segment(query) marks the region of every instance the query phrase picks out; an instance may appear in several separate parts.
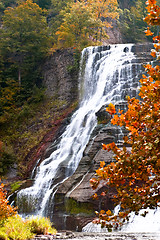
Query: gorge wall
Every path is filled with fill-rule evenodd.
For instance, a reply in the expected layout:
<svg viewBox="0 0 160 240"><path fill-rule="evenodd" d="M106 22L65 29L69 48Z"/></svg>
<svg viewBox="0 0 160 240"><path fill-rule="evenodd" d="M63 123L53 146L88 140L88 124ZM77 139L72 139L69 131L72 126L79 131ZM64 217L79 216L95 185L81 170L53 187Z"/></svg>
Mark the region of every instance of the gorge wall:
<svg viewBox="0 0 160 240"><path fill-rule="evenodd" d="M78 99L78 75L79 67L78 62L80 59L80 52L76 52L75 50L71 49L65 49L63 50L58 50L53 53L46 61L43 67L43 75L44 79L43 83L46 88L46 94L50 97L57 98L63 101L63 100L67 102L67 104L69 104Z"/></svg>

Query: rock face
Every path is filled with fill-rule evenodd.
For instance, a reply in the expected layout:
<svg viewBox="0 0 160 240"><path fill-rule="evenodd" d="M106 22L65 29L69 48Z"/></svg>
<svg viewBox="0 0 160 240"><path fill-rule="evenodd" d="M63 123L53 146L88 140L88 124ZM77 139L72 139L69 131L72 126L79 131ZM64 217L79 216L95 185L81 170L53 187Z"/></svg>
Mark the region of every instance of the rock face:
<svg viewBox="0 0 160 240"><path fill-rule="evenodd" d="M120 128L114 127L109 123L107 124L99 124L94 131L86 148L83 155L84 155L75 173L63 183L61 184L56 193L54 201L54 212L52 221L53 221L57 229L64 229L81 231L83 227L95 217L94 210L100 211L102 209L108 210L109 209L113 209L114 207L112 200L112 198L115 193L115 189L108 189L107 186L101 185L95 191L91 188L89 180L95 175L95 170L99 168L100 161L105 161L106 165L114 161L112 152L107 152L103 150L101 145L102 143L107 144L113 142L118 142L118 137L120 132ZM95 192L99 194L107 189L108 193L105 197L101 197L97 200L93 199L92 196Z"/></svg>
<svg viewBox="0 0 160 240"><path fill-rule="evenodd" d="M63 50L58 50L55 52L53 54L46 62L43 68L44 84L46 88L46 94L51 97L56 97L61 100L65 100L68 103L72 102L73 100L77 99L78 89L78 67L73 67L76 65L77 61L75 52L71 49L67 50L67 49Z"/></svg>
<svg viewBox="0 0 160 240"><path fill-rule="evenodd" d="M126 135L127 133L126 129L121 129L110 124L110 116L106 113L105 109L105 105L97 114L98 122L97 126L93 132L89 142L83 154L83 156L77 169L76 172L59 186L54 198L54 202L50 214L51 219L57 229L65 229L77 231L81 231L83 227L95 217L94 211L97 210L98 211L102 209L106 210L115 208L112 199L112 198L115 193L115 189L108 189L106 185L101 184L96 190L92 190L89 180L95 175L95 170L98 169L100 161L105 161L106 165L114 161L113 153L104 151L101 145L102 143L107 144L115 141L120 147L122 143L122 135ZM152 46L148 44L146 45L139 45L133 46L132 50L138 57L133 60L139 63L144 63L152 60L150 54L150 50ZM103 189L109 191L105 197L101 197L97 200L93 200L92 196L95 192L98 194L102 192ZM117 105L117 109L122 109L126 110L126 101L121 102ZM136 74L136 78L140 79L142 72L143 67L141 66L138 77ZM134 88L134 80L133 82L133 98L135 90L134 89L138 86L136 84ZM134 73L134 66L132 70ZM124 50L127 51L127 48Z"/></svg>

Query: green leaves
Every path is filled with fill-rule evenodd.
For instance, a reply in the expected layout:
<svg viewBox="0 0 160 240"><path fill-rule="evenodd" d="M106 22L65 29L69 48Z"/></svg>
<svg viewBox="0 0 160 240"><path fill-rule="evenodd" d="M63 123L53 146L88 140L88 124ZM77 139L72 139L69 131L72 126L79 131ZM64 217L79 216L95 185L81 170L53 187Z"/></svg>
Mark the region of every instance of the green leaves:
<svg viewBox="0 0 160 240"><path fill-rule="evenodd" d="M6 59L14 64L18 70L19 74L18 78L19 82L19 85L21 85L22 77L26 74L28 70L36 66L37 62L38 62L46 55L49 50L50 44L50 40L48 28L45 15L44 15L46 11L42 10L37 4L32 2L32 0L24 1L16 7L13 8L11 7L5 10L4 13L1 32L0 49L2 56Z"/></svg>

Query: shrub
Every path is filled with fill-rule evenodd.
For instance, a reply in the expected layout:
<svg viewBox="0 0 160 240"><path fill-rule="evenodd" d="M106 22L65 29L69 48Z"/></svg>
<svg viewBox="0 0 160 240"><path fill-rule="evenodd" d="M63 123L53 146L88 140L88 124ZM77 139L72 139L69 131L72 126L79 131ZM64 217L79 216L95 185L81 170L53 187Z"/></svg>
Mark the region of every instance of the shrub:
<svg viewBox="0 0 160 240"><path fill-rule="evenodd" d="M49 234L49 233L53 234L57 233L55 229L51 227L51 223L50 220L44 217L33 217L29 219L25 220L23 220L17 213L17 215L10 217L5 221L4 225L0 227L0 240L25 240L33 238L36 234Z"/></svg>
<svg viewBox="0 0 160 240"><path fill-rule="evenodd" d="M44 217L33 217L27 220L28 224L28 225L32 233L37 234L49 234L47 233L55 234L56 232L56 230L55 229L51 227L51 223L49 219Z"/></svg>
<svg viewBox="0 0 160 240"><path fill-rule="evenodd" d="M1 183L0 188L0 225L3 225L7 218L9 218L11 216L16 214L16 208L12 208L8 203L8 201L6 197L6 191L4 189L4 185ZM1 180L0 178L0 183L1 181Z"/></svg>
<svg viewBox="0 0 160 240"><path fill-rule="evenodd" d="M2 230L0 228L0 240L8 240L7 234Z"/></svg>
<svg viewBox="0 0 160 240"><path fill-rule="evenodd" d="M7 220L4 225L5 226L1 229L2 237L3 237L7 236L9 239L16 240L22 240L29 239L34 237L34 236L33 232L32 234L28 225L19 215L15 215L7 219ZM4 236L3 234L4 232Z"/></svg>
<svg viewBox="0 0 160 240"><path fill-rule="evenodd" d="M11 188L12 192L14 192L20 188L22 184L22 182L20 181L16 181L18 182L13 182L15 183L11 184Z"/></svg>

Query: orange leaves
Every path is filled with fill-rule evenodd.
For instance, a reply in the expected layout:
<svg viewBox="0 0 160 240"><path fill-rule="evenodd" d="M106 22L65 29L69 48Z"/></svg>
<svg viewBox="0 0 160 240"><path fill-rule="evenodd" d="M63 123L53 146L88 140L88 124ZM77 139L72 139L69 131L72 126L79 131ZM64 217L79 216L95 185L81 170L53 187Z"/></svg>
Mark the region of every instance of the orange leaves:
<svg viewBox="0 0 160 240"><path fill-rule="evenodd" d="M147 0L146 3L148 5L155 5L156 4L156 0Z"/></svg>
<svg viewBox="0 0 160 240"><path fill-rule="evenodd" d="M109 151L117 148L116 147L116 146L114 142L111 143L106 145L107 144L102 144L102 149L105 150Z"/></svg>
<svg viewBox="0 0 160 240"><path fill-rule="evenodd" d="M146 36L152 36L154 33L150 31L149 27L148 26L146 32L145 30Z"/></svg>
<svg viewBox="0 0 160 240"><path fill-rule="evenodd" d="M108 216L112 216L114 214L110 211L112 210L108 210L107 212L106 210L106 215Z"/></svg>
<svg viewBox="0 0 160 240"><path fill-rule="evenodd" d="M16 208L12 208L8 203L8 200L6 198L6 192L4 191L4 187L3 183L1 183L0 188L0 223L1 223L6 219L11 216L16 214ZM1 182L1 178L0 180Z"/></svg>
<svg viewBox="0 0 160 240"><path fill-rule="evenodd" d="M125 125L125 115L123 114L119 115L121 116L115 115L114 116L112 120L111 118L111 122L113 125L117 125L121 126Z"/></svg>
<svg viewBox="0 0 160 240"><path fill-rule="evenodd" d="M108 107L106 109L107 112L112 115L116 113L115 107L111 102Z"/></svg>
<svg viewBox="0 0 160 240"><path fill-rule="evenodd" d="M148 14L145 18L144 21L147 22L148 25L160 25L160 7L156 5L156 1L154 0L149 0L146 2L147 6Z"/></svg>
<svg viewBox="0 0 160 240"><path fill-rule="evenodd" d="M102 169L105 165L105 162L104 161L102 162L101 160L100 165L100 166Z"/></svg>
<svg viewBox="0 0 160 240"><path fill-rule="evenodd" d="M119 120L119 116L118 115L114 115L114 117L111 121L112 124L115 125L117 124Z"/></svg>
<svg viewBox="0 0 160 240"><path fill-rule="evenodd" d="M96 189L99 184L99 180L95 179L97 178L93 178L91 179L90 180L90 184L93 189Z"/></svg>
<svg viewBox="0 0 160 240"><path fill-rule="evenodd" d="M152 48L151 55L152 57L156 58L156 51L153 49Z"/></svg>
<svg viewBox="0 0 160 240"><path fill-rule="evenodd" d="M108 148L109 150L108 145L102 143L102 149L104 150L108 150Z"/></svg>

